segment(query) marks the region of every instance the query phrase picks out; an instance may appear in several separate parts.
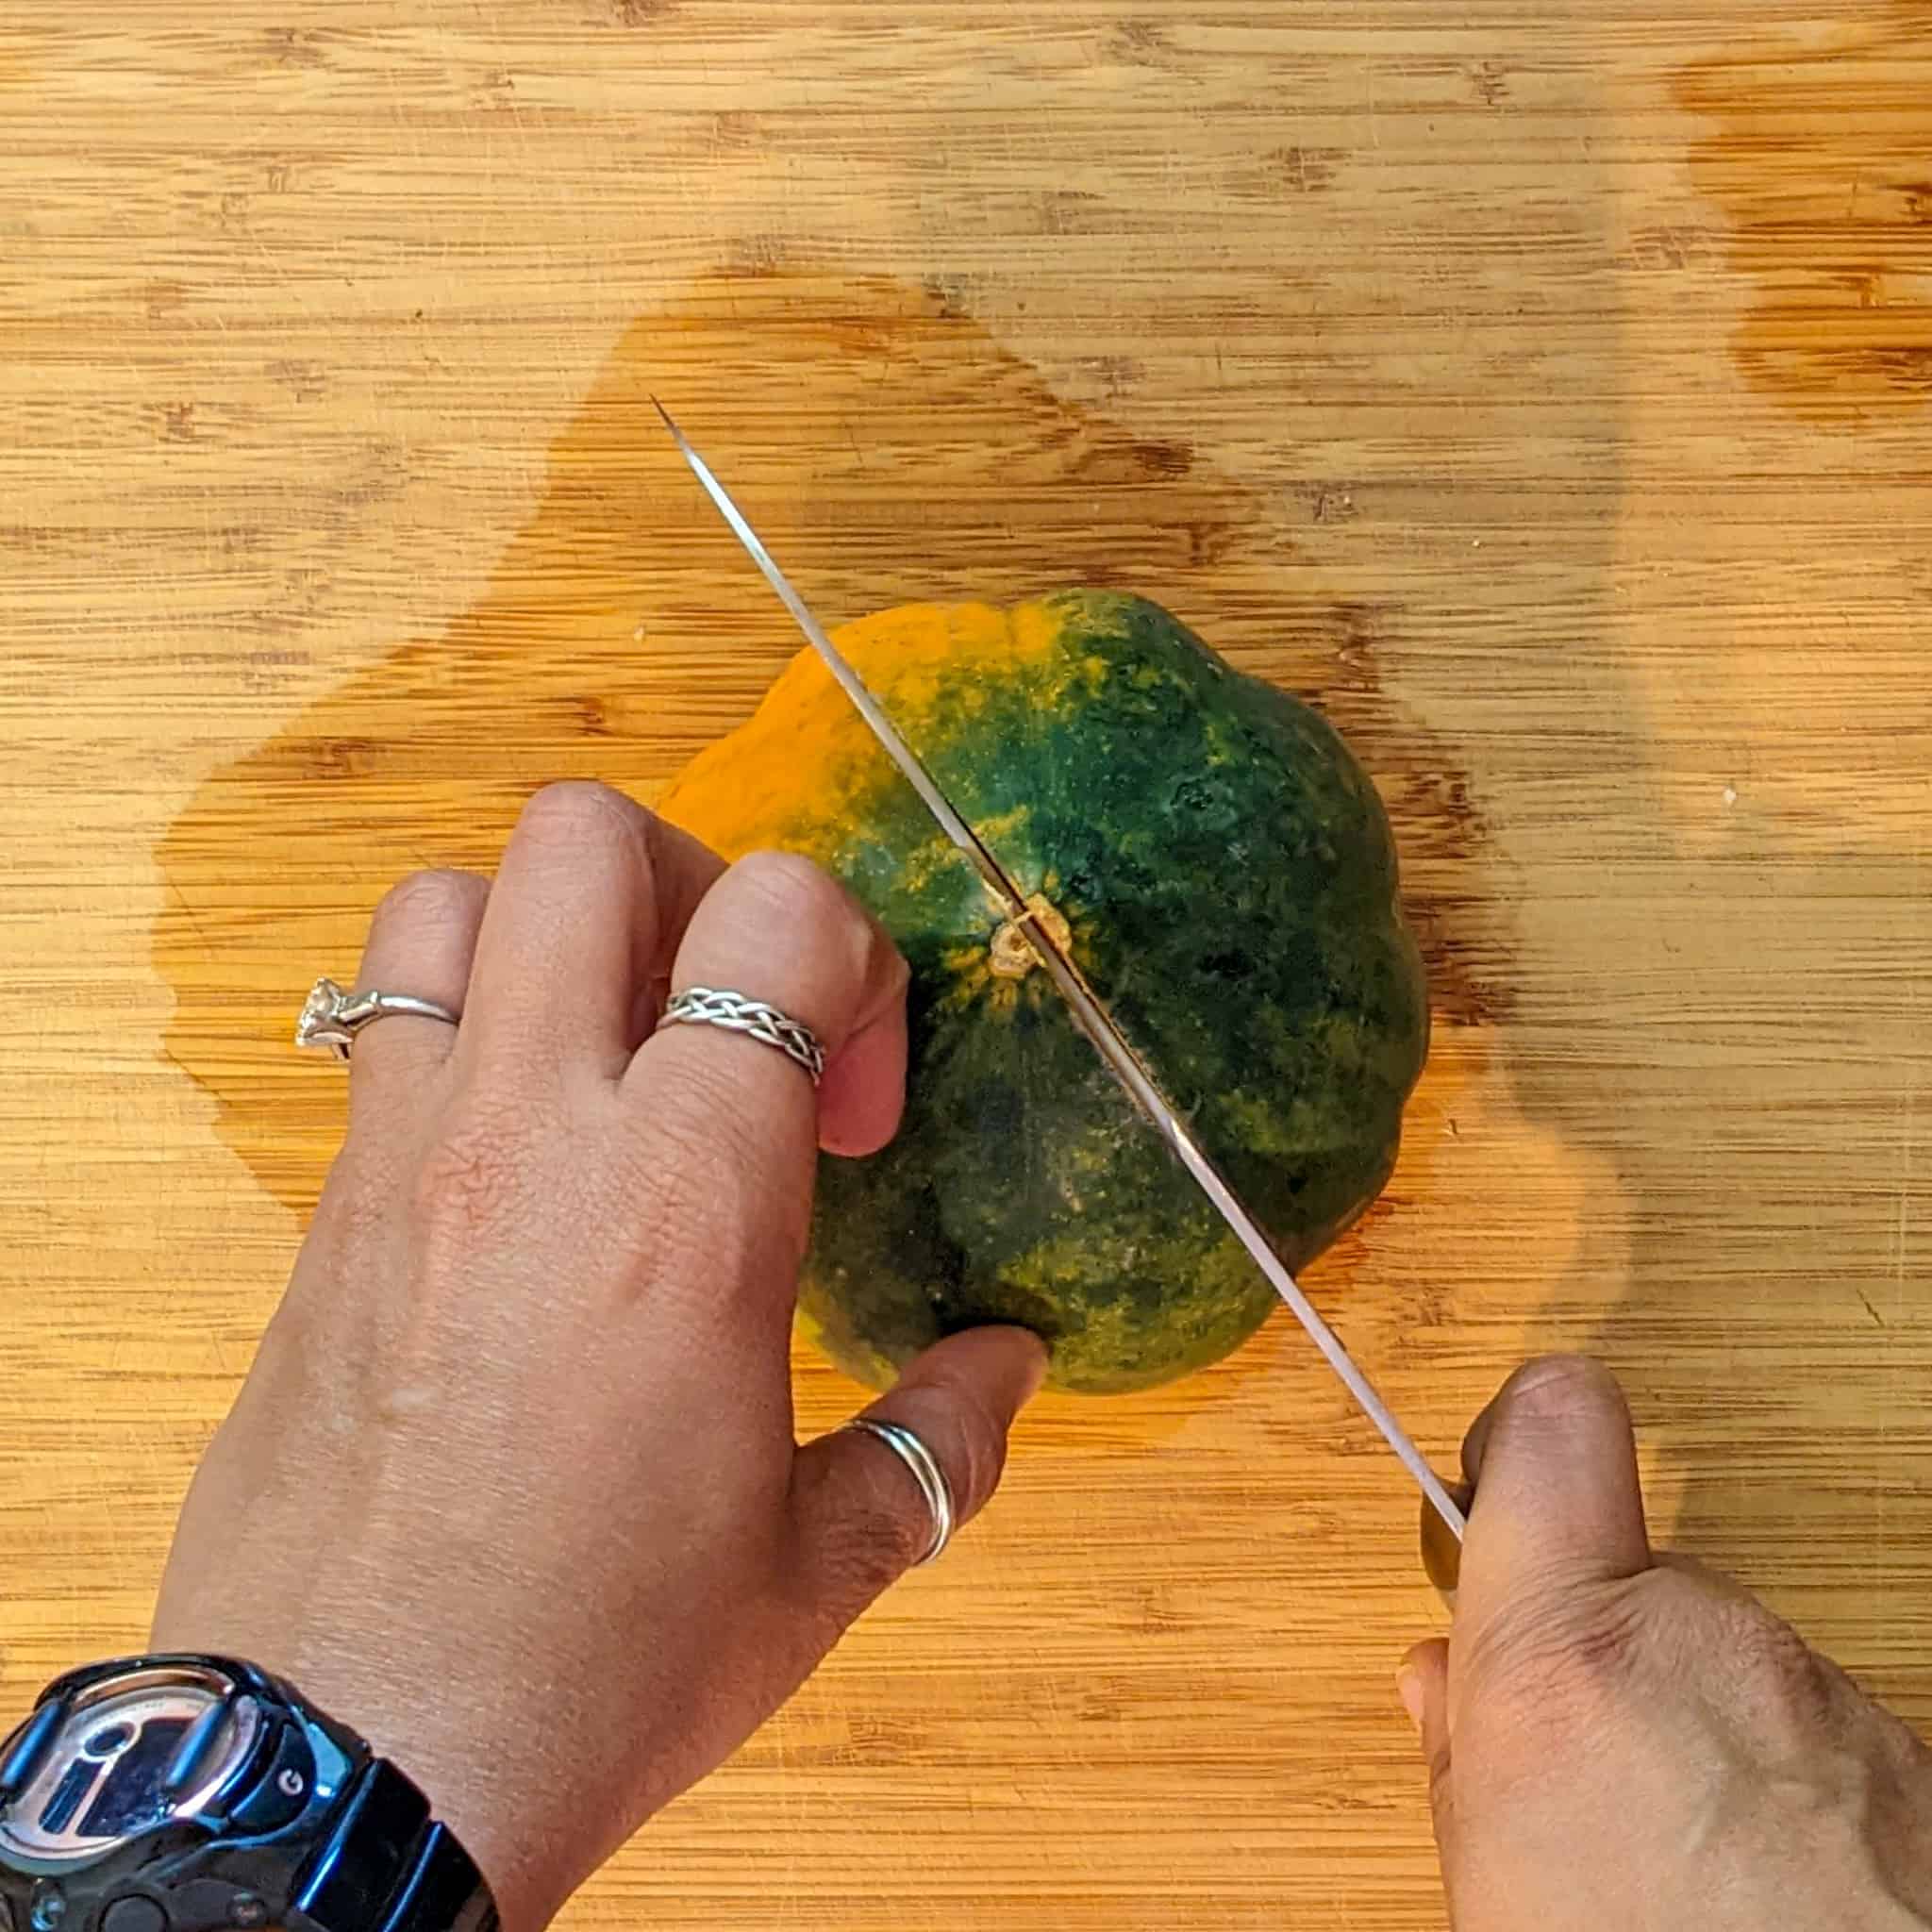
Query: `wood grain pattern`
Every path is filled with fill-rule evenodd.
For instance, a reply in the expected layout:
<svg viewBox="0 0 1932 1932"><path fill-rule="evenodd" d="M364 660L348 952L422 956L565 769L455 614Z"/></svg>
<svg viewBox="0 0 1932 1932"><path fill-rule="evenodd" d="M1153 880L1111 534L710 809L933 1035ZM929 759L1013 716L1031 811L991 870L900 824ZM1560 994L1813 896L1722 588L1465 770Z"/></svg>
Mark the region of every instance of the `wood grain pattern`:
<svg viewBox="0 0 1932 1932"><path fill-rule="evenodd" d="M0 25L0 712L10 836L0 885L0 1224L8 1257L0 1326L0 1691L14 1708L52 1669L139 1641L180 1487L245 1367L338 1128L339 1084L282 1044L307 979L351 964L369 906L400 869L488 859L529 788L572 772L650 791L753 704L793 641L640 411L659 386L831 620L914 596L1130 583L1330 709L1390 797L1436 977L1440 1041L1388 1200L1309 1285L1437 1458L1525 1351L1592 1347L1627 1378L1662 1534L1735 1569L1912 1719L1932 1723L1932 989L1927 141L1932 16L1923 0L1732 7L1324 0L1037 8L953 0L500 0L480 8L288 0L272 13L158 0L100 27L50 0L13 0ZM947 1562L899 1590L740 1759L658 1821L573 1909L573 1924L837 1928L1442 1926L1420 1775L1391 1677L1404 1644L1437 1623L1400 1474L1281 1323L1219 1372L1148 1399L1048 1405L1024 1424L1005 1495ZM856 1394L801 1357L801 1418L826 1424Z"/></svg>

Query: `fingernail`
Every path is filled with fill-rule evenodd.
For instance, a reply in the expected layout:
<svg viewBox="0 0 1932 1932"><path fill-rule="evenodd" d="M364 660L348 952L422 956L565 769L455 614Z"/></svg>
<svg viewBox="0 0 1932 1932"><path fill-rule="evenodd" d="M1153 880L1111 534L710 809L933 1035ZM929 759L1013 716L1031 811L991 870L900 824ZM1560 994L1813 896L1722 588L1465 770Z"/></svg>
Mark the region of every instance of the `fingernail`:
<svg viewBox="0 0 1932 1932"><path fill-rule="evenodd" d="M1396 1680L1398 1695L1419 1734L1422 1730L1424 1718L1424 1690L1420 1674L1411 1666L1406 1665L1399 1670Z"/></svg>

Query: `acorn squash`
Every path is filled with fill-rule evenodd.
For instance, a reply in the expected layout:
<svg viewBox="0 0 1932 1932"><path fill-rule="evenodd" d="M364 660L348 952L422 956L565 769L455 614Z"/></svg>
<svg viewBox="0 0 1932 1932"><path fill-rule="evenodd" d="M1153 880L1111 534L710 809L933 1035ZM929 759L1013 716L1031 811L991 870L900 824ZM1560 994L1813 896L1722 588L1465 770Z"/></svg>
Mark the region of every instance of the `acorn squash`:
<svg viewBox="0 0 1932 1932"><path fill-rule="evenodd" d="M1428 1041L1424 970L1399 905L1391 829L1373 785L1335 731L1301 702L1231 667L1160 607L1131 595L1074 590L1014 608L904 607L846 626L836 639L941 787L1065 943L1293 1269L1303 1267L1360 1214L1385 1184ZM1026 1324L1050 1343L1054 1385L1094 1393L1145 1388L1200 1368L1237 1348L1275 1304L1270 1287L1107 1070L972 868L946 841L811 651L791 663L750 723L694 759L659 803L663 813L728 857L774 846L808 855L843 880L887 926L911 965L909 1098L892 1145L867 1159L823 1158L799 1313L834 1362L877 1388L941 1335L993 1320Z"/></svg>

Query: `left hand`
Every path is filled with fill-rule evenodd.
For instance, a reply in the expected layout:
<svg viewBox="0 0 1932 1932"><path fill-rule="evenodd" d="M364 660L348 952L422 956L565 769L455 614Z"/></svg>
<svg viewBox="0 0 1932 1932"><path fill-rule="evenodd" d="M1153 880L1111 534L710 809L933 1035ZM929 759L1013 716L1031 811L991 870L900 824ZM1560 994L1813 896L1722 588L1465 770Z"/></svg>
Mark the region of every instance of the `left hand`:
<svg viewBox="0 0 1932 1932"><path fill-rule="evenodd" d="M920 1554L933 1526L912 1476L875 1438L841 1432L799 1449L793 1436L788 1342L818 1148L860 1155L885 1143L897 1124L905 1072L904 961L836 882L803 861L768 855L730 867L616 792L569 785L538 795L512 838L496 880L425 874L390 895L376 914L359 982L460 1009L461 1026L394 1015L360 1033L353 1054L349 1132L254 1369L203 1462L182 1517L154 1626L156 1647L238 1655L285 1675L414 1776L491 1880L507 1932L533 1932L647 1816L722 1760L792 1691L854 1618ZM992 1494L1010 1421L1043 1375L1044 1349L1018 1329L980 1329L939 1344L874 1409L917 1431L945 1470L962 1521ZM829 1056L822 1088L773 1047L705 1024L652 1029L666 985L738 988L810 1025Z"/></svg>

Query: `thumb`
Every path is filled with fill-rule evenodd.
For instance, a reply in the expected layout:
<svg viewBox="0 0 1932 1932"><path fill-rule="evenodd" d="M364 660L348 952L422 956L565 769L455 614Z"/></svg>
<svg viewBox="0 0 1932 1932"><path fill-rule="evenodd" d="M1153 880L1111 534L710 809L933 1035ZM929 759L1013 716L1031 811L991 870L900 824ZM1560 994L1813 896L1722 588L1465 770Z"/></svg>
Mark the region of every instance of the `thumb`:
<svg viewBox="0 0 1932 1932"><path fill-rule="evenodd" d="M1476 1489L1462 1556L1456 1613L1457 1629L1481 1630L1501 1608L1528 1595L1631 1577L1652 1567L1631 1422L1623 1391L1606 1369L1583 1357L1549 1357L1528 1363L1512 1375L1469 1432L1463 1450L1464 1470Z"/></svg>
<svg viewBox="0 0 1932 1932"><path fill-rule="evenodd" d="M1437 1638L1419 1643L1408 1652L1398 1673L1398 1687L1403 1703L1417 1726L1428 1770L1431 1805L1439 1851L1446 1859L1452 1828L1451 1745L1448 1694L1449 1651L1447 1640Z"/></svg>
<svg viewBox="0 0 1932 1932"><path fill-rule="evenodd" d="M813 1609L841 1630L927 1552L936 1530L934 1512L919 1475L904 1455L877 1435L848 1425L800 1449L793 1464L791 1506L799 1550L800 1579ZM1008 1431L1018 1412L1043 1382L1048 1359L1041 1340L1023 1328L989 1325L952 1336L919 1356L891 1391L865 1410L861 1420L889 1424L914 1437L938 1467L956 1527L971 1520L990 1500L1003 1473Z"/></svg>

